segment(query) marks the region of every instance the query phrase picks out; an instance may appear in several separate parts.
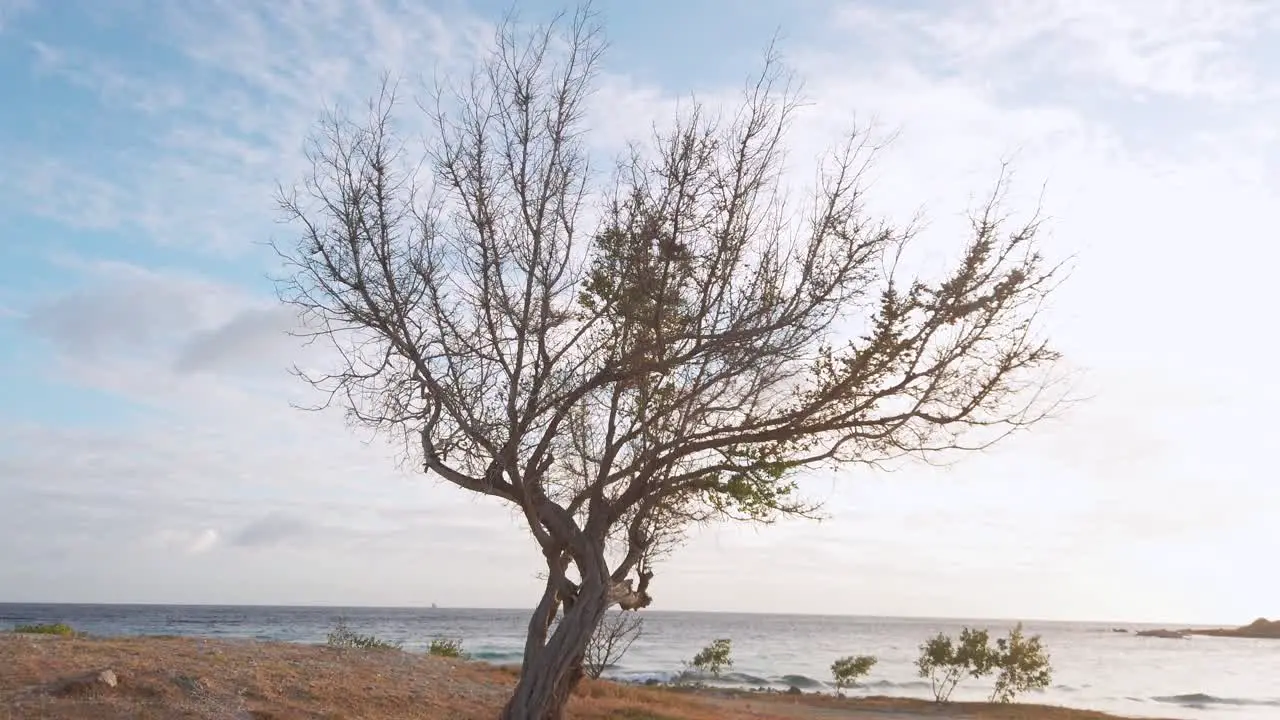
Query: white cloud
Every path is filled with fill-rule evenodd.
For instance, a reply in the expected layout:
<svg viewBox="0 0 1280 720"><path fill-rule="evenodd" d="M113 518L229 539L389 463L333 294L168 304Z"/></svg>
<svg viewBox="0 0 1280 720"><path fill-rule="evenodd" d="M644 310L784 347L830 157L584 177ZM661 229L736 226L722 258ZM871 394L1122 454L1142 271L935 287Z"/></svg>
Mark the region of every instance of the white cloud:
<svg viewBox="0 0 1280 720"><path fill-rule="evenodd" d="M220 535L215 529L206 528L199 533L193 540L188 548L189 552L195 554L206 552L214 547L220 541Z"/></svg>
<svg viewBox="0 0 1280 720"><path fill-rule="evenodd" d="M208 282L200 278L115 262L92 262L81 265L88 276L88 286L36 303L27 314L27 321L32 330L56 344L69 356L89 360L116 354L135 354L163 345L179 333L199 331L213 324L226 307L244 296L242 291ZM73 272L77 263L73 261L68 269Z"/></svg>

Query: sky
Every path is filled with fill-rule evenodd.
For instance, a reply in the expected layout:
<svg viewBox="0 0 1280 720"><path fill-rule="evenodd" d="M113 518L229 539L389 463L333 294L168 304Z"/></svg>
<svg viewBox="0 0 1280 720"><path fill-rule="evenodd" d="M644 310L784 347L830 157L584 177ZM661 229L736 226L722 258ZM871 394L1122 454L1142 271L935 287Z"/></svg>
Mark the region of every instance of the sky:
<svg viewBox="0 0 1280 720"><path fill-rule="evenodd" d="M1280 383L1274 364L1275 210L1280 204L1280 5L1269 0L667 1L598 0L610 44L589 113L591 150L606 158L692 97L730 97L760 62L773 35L809 100L789 139L798 172L850 126L894 137L872 173L870 209L900 223L923 211L925 243L943 263L962 241L964 215L1009 160L1015 172L1010 209L1046 214L1046 250L1075 267L1044 319L1087 399L1061 418L945 468L910 466L883 473L857 468L805 478L806 491L825 502L825 520L702 529L656 571L653 609L920 616L1244 623L1279 611L1280 577L1273 570L1280 539L1280 493L1271 448ZM509 3L354 0L60 0L0 0L0 601L531 607L539 593L541 557L510 509L400 467L393 447L329 414L293 409L315 396L285 370L301 353L274 295L267 241L289 237L273 206L274 187L301 179L304 140L325 107L365 100L384 70L411 79L468 69ZM520 4L522 20L537 22L561 7L541 0Z"/></svg>

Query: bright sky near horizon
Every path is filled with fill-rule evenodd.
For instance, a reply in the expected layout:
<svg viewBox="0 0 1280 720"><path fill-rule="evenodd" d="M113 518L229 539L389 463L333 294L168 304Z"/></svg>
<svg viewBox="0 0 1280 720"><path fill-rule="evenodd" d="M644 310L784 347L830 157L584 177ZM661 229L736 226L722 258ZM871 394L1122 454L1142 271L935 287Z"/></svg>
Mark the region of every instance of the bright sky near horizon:
<svg viewBox="0 0 1280 720"><path fill-rule="evenodd" d="M932 248L956 241L962 213L1012 158L1018 210L1030 210L1042 190L1052 253L1075 256L1075 272L1050 311L1046 326L1092 398L1061 420L945 469L910 467L882 475L859 468L811 480L808 490L827 501L828 521L706 529L657 570L654 609L1236 623L1279 612L1280 489L1271 459L1280 381L1272 370L1276 208L1280 208L1280 4L1271 0L998 0L878 2L851 0L598 0L611 45L591 108L592 148L607 158L691 93L714 98L740 87L779 28L783 55L805 81L809 106L793 131L794 160L805 161L856 119L899 134L877 164L874 207L903 220L923 207ZM273 187L301 178L303 139L326 103L362 101L385 69L411 76L464 68L508 3L357 0L63 0L0 0L0 601L531 606L538 594L539 555L509 509L396 467L388 445L364 442L336 417L291 409L309 391L284 372L296 351L266 275L274 261L262 242L290 231L274 222ZM519 3L524 20L545 19L559 4Z"/></svg>

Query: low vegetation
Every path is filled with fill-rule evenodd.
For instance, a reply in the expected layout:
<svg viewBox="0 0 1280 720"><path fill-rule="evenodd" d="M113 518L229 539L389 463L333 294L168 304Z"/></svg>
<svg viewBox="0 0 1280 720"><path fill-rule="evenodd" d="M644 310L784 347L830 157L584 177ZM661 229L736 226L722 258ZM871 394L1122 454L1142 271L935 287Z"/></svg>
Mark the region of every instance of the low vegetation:
<svg viewBox="0 0 1280 720"><path fill-rule="evenodd" d="M731 654L731 639L723 638L714 640L697 653L692 660L685 663L685 668L676 681L681 684L698 684L698 676L709 675L714 678L719 678L724 671L733 667L733 662Z"/></svg>
<svg viewBox="0 0 1280 720"><path fill-rule="evenodd" d="M21 634L30 634L53 635L68 637L79 634L74 628L67 624L63 623L54 623L50 624L21 624L14 627L13 632Z"/></svg>
<svg viewBox="0 0 1280 720"><path fill-rule="evenodd" d="M129 637L119 638L82 637L50 638L46 643L5 632L0 637L0 718L45 718L61 720L119 720L145 718L359 718L363 720L495 720L517 680L517 670L480 663L457 662L420 653L346 652L339 654L322 645L188 638ZM943 710L930 701L905 698L837 698L832 695L677 690L586 679L569 697L566 720L874 720L961 717L971 720L1118 720L1101 713L1075 709L957 702ZM114 687L98 683L88 692L81 680L95 681L97 671L109 667L119 682Z"/></svg>
<svg viewBox="0 0 1280 720"><path fill-rule="evenodd" d="M364 635L351 630L343 618L339 618L334 628L327 636L326 644L331 647L345 649L384 650L402 650L402 643L384 640L372 635Z"/></svg>
<svg viewBox="0 0 1280 720"><path fill-rule="evenodd" d="M919 676L929 680L936 703L949 702L951 694L964 678L984 678L998 671L990 701L997 703L1009 703L1019 694L1035 689L1044 689L1050 685L1052 674L1050 659L1040 636L1025 637L1020 622L1005 638L997 639L995 647L991 647L988 629L963 628L957 641L941 633L922 644L916 664Z"/></svg>
<svg viewBox="0 0 1280 720"><path fill-rule="evenodd" d="M936 703L949 703L953 692L965 678L980 679L996 674L989 702L1005 705L1027 691L1047 688L1051 684L1052 672L1049 655L1040 636L1026 636L1020 622L1005 637L996 639L993 646L988 629L962 628L957 640L941 632L922 644L916 666L920 677L928 680ZM598 627L583 661L582 670L587 679L599 679L605 670L616 665L643 632L643 618L634 612L615 612L608 615ZM734 665L731 638L718 638L702 648L673 680L674 685L699 687L706 676L717 679ZM830 670L837 697L866 677L879 661L872 655L850 655L833 660ZM325 642L329 647L374 650L401 650L402 644L355 632L340 617ZM426 654L433 657L469 659L461 638L438 637L431 641ZM70 626L60 623L51 625L24 625L15 627L14 632L72 636L78 634Z"/></svg>
<svg viewBox="0 0 1280 720"><path fill-rule="evenodd" d="M839 658L831 664L831 671L837 695L842 695L844 689L855 685L859 680L867 675L877 662L876 658L872 656L863 655Z"/></svg>
<svg viewBox="0 0 1280 720"><path fill-rule="evenodd" d="M998 639L993 664L999 671L991 698L992 702L1005 703L1012 702L1016 696L1030 690L1047 688L1051 682L1052 674L1050 659L1040 636L1024 637L1021 622L1009 634L1007 638Z"/></svg>
<svg viewBox="0 0 1280 720"><path fill-rule="evenodd" d="M436 657L459 658L464 658L463 643L461 639L437 638L431 641L428 650L428 654Z"/></svg>
<svg viewBox="0 0 1280 720"><path fill-rule="evenodd" d="M942 632L920 645L920 655L916 662L919 677L930 680L931 689L936 701L941 703L949 701L951 693L965 677L980 678L990 673L989 634L987 630L966 629L962 629L958 643Z"/></svg>

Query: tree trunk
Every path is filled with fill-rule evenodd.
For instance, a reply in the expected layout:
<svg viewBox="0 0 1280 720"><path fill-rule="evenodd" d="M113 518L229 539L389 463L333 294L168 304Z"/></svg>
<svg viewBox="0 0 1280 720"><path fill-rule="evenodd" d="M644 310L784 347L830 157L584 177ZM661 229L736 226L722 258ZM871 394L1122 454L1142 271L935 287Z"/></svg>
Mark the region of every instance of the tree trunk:
<svg viewBox="0 0 1280 720"><path fill-rule="evenodd" d="M561 720L571 693L583 677L582 664L586 649L595 630L607 609L606 586L599 581L583 584L571 607L566 604L564 613L555 631L544 646L537 648L527 647L520 679L501 716L502 720ZM535 611L534 623L539 619Z"/></svg>
<svg viewBox="0 0 1280 720"><path fill-rule="evenodd" d="M558 589L563 578L563 570L557 573L556 568L552 567L546 585L543 596L530 618L522 660L521 676L528 674L531 665L537 658L546 643L551 623L554 619L559 602L558 597Z"/></svg>

